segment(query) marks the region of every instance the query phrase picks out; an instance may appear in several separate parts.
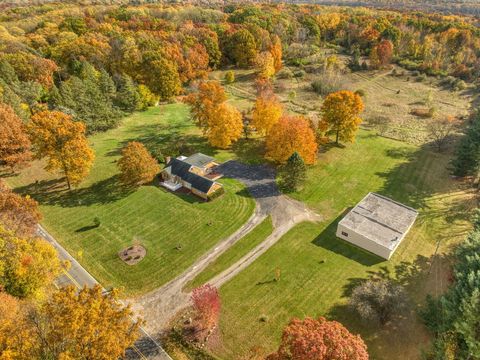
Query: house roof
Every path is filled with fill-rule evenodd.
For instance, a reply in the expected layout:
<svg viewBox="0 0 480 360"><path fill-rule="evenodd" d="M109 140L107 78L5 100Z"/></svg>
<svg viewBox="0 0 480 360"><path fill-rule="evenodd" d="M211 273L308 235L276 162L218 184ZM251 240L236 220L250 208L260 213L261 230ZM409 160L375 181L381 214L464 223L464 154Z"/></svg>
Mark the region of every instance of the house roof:
<svg viewBox="0 0 480 360"><path fill-rule="evenodd" d="M339 225L342 225L391 250L393 250L403 238L414 222L418 214L416 210L386 197L375 193L369 193L340 221Z"/></svg>
<svg viewBox="0 0 480 360"><path fill-rule="evenodd" d="M215 182L209 179L189 171L192 165L182 160L174 158L166 166L171 168L171 174L177 176L181 178L192 185L192 187L204 193L208 193L208 192L215 183Z"/></svg>
<svg viewBox="0 0 480 360"><path fill-rule="evenodd" d="M184 161L189 164L197 167L202 168L214 161L214 158L201 153L196 153L183 160Z"/></svg>

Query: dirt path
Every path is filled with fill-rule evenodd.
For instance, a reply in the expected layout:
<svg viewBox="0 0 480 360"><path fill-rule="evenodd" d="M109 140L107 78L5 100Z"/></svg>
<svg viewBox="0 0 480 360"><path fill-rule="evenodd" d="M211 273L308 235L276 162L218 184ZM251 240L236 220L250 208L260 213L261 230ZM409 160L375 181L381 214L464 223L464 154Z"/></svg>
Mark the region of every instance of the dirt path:
<svg viewBox="0 0 480 360"><path fill-rule="evenodd" d="M320 217L307 208L304 204L282 195L276 187L274 170L264 165L246 165L232 160L220 166L219 171L226 177L235 178L246 185L250 193L255 199L257 204L253 215L242 227L233 234L219 243L212 249L200 258L183 273L165 285L137 299L132 301L132 308L147 320L146 330L156 333L163 330L172 316L189 305L189 294L183 291L184 286L192 280L212 262L239 240L246 235L265 219L270 214L274 228L271 235L236 263L213 279L212 283L219 286L229 280L254 261L285 234L294 225L303 221L319 221Z"/></svg>

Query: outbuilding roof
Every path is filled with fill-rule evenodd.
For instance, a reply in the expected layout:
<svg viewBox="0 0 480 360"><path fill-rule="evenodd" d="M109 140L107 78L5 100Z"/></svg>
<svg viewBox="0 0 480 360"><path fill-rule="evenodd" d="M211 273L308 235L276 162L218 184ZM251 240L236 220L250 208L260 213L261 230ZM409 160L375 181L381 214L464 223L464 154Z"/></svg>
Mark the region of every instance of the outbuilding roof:
<svg viewBox="0 0 480 360"><path fill-rule="evenodd" d="M191 184L193 188L194 188L204 193L208 193L211 188L215 183L215 182L207 178L201 176L189 171L192 165L188 163L184 160L173 158L167 165L167 167L171 167L171 174L179 177L183 180Z"/></svg>
<svg viewBox="0 0 480 360"><path fill-rule="evenodd" d="M202 153L196 153L183 160L185 162L189 164L197 167L202 168L214 161L214 158L206 155Z"/></svg>
<svg viewBox="0 0 480 360"><path fill-rule="evenodd" d="M393 250L403 238L413 224L418 214L416 210L386 197L375 193L369 193L341 220L339 224L354 231L359 234L387 248Z"/></svg>

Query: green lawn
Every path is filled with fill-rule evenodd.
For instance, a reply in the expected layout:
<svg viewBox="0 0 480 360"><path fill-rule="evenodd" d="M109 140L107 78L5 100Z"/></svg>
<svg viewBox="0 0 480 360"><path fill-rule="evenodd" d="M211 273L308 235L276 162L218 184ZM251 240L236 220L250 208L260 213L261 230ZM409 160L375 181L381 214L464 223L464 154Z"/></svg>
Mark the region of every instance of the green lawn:
<svg viewBox="0 0 480 360"><path fill-rule="evenodd" d="M44 218L42 224L105 286L124 287L128 295L139 294L158 287L179 274L210 248L244 224L253 212L254 202L240 183L228 179L220 180L225 186L226 194L213 202L205 203L193 196L172 194L155 185L143 186L129 193L119 186L116 163L122 147L129 141L136 140L145 143L151 150L159 149L166 154L176 151L190 153L201 151L216 156L221 160L236 157L232 152L212 150L189 120L187 109L184 104L170 104L127 117L118 128L92 136L89 140L96 153L96 159L90 175L80 187L69 192L64 190L64 184L43 170L41 162L37 162L17 176L7 180L19 192L30 194L39 201ZM128 266L118 258L117 253L137 240L147 248L147 257L135 266ZM102 222L99 228L93 228L93 220L97 215Z"/></svg>
<svg viewBox="0 0 480 360"><path fill-rule="evenodd" d="M272 222L270 216L254 228L251 232L241 239L212 263L191 282L185 286L189 289L192 289L206 283L215 276L219 274L240 259L256 246L266 239L272 232L273 230Z"/></svg>
<svg viewBox="0 0 480 360"><path fill-rule="evenodd" d="M308 181L304 190L293 196L303 201L326 218L321 224L303 223L295 227L275 245L250 266L221 288L222 305L221 330L223 345L212 351L226 359L238 359L247 354L257 345L267 354L277 347L283 326L293 317L324 316L341 321L352 331L360 334L367 342L372 359L415 359L420 357L420 348L428 346L429 337L415 315L415 307L424 300L426 293L438 294L447 286L448 271L443 258L438 256L430 271L430 261L438 239L442 239L441 252L447 251L452 243L462 238L469 226L467 220L471 210L475 205L472 194L466 185L450 179L447 168L449 155L432 153L430 150L375 136L369 132L361 131L355 143L343 148L330 148L320 155L317 165L309 169ZM335 231L343 212L360 200L369 191L376 191L417 208L420 212L419 219L390 261L386 261L336 238ZM401 280L411 295L412 310L401 319L381 330L374 324L364 325L344 306L353 285L373 272L388 274ZM281 281L272 281L278 267L281 271ZM259 321L265 316L268 321Z"/></svg>

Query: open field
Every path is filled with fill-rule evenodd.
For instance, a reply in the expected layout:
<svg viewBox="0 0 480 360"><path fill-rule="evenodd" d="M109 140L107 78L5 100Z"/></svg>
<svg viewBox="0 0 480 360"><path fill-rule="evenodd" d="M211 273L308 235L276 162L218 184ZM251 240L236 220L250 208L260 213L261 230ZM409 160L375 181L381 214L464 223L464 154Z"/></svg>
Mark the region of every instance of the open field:
<svg viewBox="0 0 480 360"><path fill-rule="evenodd" d="M468 115L472 99L471 90L459 91L455 92L444 88L440 85L440 80L434 77L428 77L421 81L409 71L395 65L396 76L392 74L392 70L372 71L365 71L342 74L339 82L340 88L354 91L361 90L366 94L363 98L365 105L365 110L362 116L365 125L371 125L381 117L386 118L386 124L377 129L388 136L414 144L420 145L429 141L425 126L428 119L418 117L410 113L415 109L427 110L431 107L435 108L434 118L443 118L449 116L462 118ZM323 98L312 90L311 85L321 75L307 72L303 78L276 79L274 85L275 92L288 109L293 112L305 113L315 117L320 109ZM231 101L242 110L251 107L247 104L255 98L255 88L253 84L254 74L252 70L237 70L236 75L236 82L229 86L229 91L238 97ZM212 74L212 78L223 79L224 72L218 71Z"/></svg>
<svg viewBox="0 0 480 360"><path fill-rule="evenodd" d="M273 230L271 218L267 217L262 223L258 225L248 234L219 257L195 278L192 282L186 286L189 290L206 283L215 276L219 274L237 261L269 236Z"/></svg>
<svg viewBox="0 0 480 360"><path fill-rule="evenodd" d="M471 209L475 207L474 195L467 184L450 179L447 167L450 155L433 153L429 149L379 137L368 131L360 131L356 143L343 148L332 147L320 155L317 165L309 169L309 179L304 190L293 197L302 200L327 219L321 224L303 223L294 228L265 254L221 289L223 307L221 321L222 347L215 349L215 353L227 359L237 359L246 354L255 346L260 345L265 353L271 352L277 346L282 329L291 317L324 316L341 321L353 332L360 333L367 342L372 359L417 359L420 355L419 349L428 345L428 336L415 315L415 310L427 293L438 294L448 285L447 259L437 255L429 272L437 241L442 239L440 253L445 252L455 242L462 239L469 227L468 220ZM385 261L335 238L336 223L342 218L342 213L361 199L369 191L376 191L416 208L420 213L415 225L390 261ZM382 329L361 324L345 305L350 290L355 283L371 274L379 272L397 278L407 287L413 305L409 314ZM274 283L275 268L281 269L281 280Z"/></svg>
<svg viewBox="0 0 480 360"><path fill-rule="evenodd" d="M7 180L19 192L30 194L40 202L44 219L41 223L106 287L124 287L128 295L141 293L156 288L180 273L222 238L231 234L245 222L253 212L254 203L240 183L227 179L221 180L226 189L226 194L213 202L205 203L190 195L172 194L157 186L149 185L130 192L124 190L118 183L116 162L121 148L127 141L136 140L144 142L151 150L160 146L162 150L179 145L185 148L179 151L204 151L223 160L232 154L215 152L209 148L188 119L186 106L182 104L174 104L154 108L142 113L135 114L125 119L119 128L93 136L89 139L96 153L96 160L90 175L80 187L69 192L65 191L64 184L43 170L41 162L36 162L18 176ZM128 266L119 259L116 253L138 240L147 249L147 257L135 266ZM93 224L94 217L100 217L101 225L97 229Z"/></svg>

